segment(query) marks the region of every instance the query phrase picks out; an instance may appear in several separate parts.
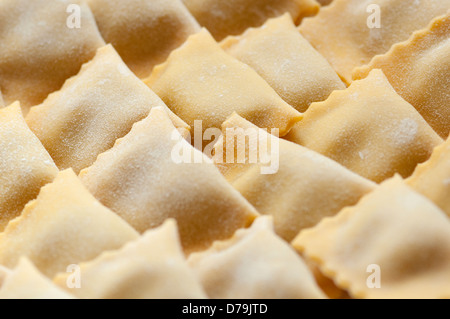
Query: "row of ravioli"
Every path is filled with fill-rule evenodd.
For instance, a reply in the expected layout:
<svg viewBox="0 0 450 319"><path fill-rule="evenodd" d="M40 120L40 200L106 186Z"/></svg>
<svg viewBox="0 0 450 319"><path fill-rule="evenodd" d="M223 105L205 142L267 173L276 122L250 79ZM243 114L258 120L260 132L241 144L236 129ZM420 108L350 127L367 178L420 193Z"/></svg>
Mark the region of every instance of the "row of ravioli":
<svg viewBox="0 0 450 319"><path fill-rule="evenodd" d="M182 134L174 141L175 126L164 108L156 107L110 150L102 154L93 165L76 176L72 169L59 172L42 146L28 128L21 115L19 105L15 104L2 110L0 114L9 113L9 124L22 140L22 147L36 163L48 165L38 173L55 175L54 181L41 188L37 198L27 204L20 216L11 220L0 237L0 298L317 298L350 296L356 298L448 298L450 294L450 231L449 174L450 140L436 148L430 160L418 167L412 177L405 180L397 176L378 185L361 177L328 158L294 143L280 139L280 171L274 175L261 175L253 165L240 166L225 164L218 158L198 164L175 164L171 158L173 146L179 142L188 150L202 154L188 143ZM380 265L383 278L381 289L371 289L366 285L368 265ZM223 134L227 135L227 128L257 128L235 113L223 125ZM78 264L80 287L72 272ZM216 150L226 147L222 140L215 145ZM218 163L223 176L213 162Z"/></svg>
<svg viewBox="0 0 450 319"><path fill-rule="evenodd" d="M448 296L448 230L448 218L437 218L448 210L448 148L432 124L416 104L408 103L398 95L382 71L374 70L364 80L354 82L347 90L331 92L345 87L328 63L301 36L288 15L270 21L262 28L250 30L241 37L228 39L219 46L206 30L195 34L145 81L147 86L130 71L112 46L100 48L92 61L84 65L78 75L67 81L61 90L50 95L43 104L32 108L24 121L17 103L0 111L2 122L2 228L7 228L0 236L2 244L0 263L14 269L21 256L27 256L39 270L51 278L69 264L92 260L103 251L116 249L138 237L113 240L110 233L97 235L105 223L115 229L114 221L91 221L93 214L74 216L90 206L80 201L88 189L104 206L89 198L91 212L108 208L119 216L140 233L160 225L168 218L176 219L184 252L188 254L206 249L216 240L227 240L238 229L249 226L259 213L272 216L276 235L270 230L269 240L280 243L279 237L291 242L301 230L317 225L325 217L335 215L345 207L356 204L365 194L387 205L396 204L387 212L408 211L418 206L416 219L394 246L392 255L372 256L374 263L391 258L394 271L419 267L400 283L407 287L418 283L429 285L430 291L419 285L416 291L394 284L392 296L410 293L434 297ZM174 127L188 128L197 119L202 119L210 127L233 125L244 127L253 125L237 115L230 117L233 111L261 127L277 127L289 139L314 151L281 139L280 172L273 176L261 176L249 168L245 173L219 165L223 175L206 158L203 165L175 165L169 154L175 142L171 137ZM282 273L290 263L266 250L252 256L253 247L235 259L235 267L217 275L217 268L226 261L208 257L209 271L201 275L204 289L210 297L279 297L292 298L321 296L301 260L286 243L281 242L287 255L295 256L295 272ZM389 53L374 60L374 69L380 68L375 62L380 59L386 75L391 66L394 79L405 73L396 74L393 56L404 56L405 70L412 70L411 66L429 66L437 53L448 52L448 15L435 20L428 28L415 34L408 42L395 46ZM314 250L314 242L308 245L300 235L293 243L307 258L316 262L322 273L356 297L372 296L360 286L366 282L359 276L364 262L345 264L357 258L357 252L343 261L328 260L336 251ZM449 117L438 110L447 111L445 77L431 67L434 81L443 85L434 94L409 88L411 76L399 84L418 95L417 100L438 100L430 114L438 114L443 121L442 130L448 129ZM378 186L369 180L380 183L398 173L407 179L420 163L426 161L433 152L432 158L417 170L408 183L437 204L440 209L398 180ZM248 258L254 260L262 278L273 277L282 287L262 283L254 272L244 273ZM423 219L432 219L422 243L415 243L417 228L423 228ZM291 59L284 59L286 72L276 72L284 66L267 63L280 54L292 54ZM398 216L398 222L382 224L380 232L391 230L396 233L405 216ZM348 249L362 240L354 237L354 242L344 242L333 249ZM327 220L317 226L320 243L332 232L320 230ZM310 79L310 89L302 91L309 81L300 84L294 78L299 74ZM34 227L39 220L47 221L42 229L50 229L38 235ZM426 257L416 265L415 256L424 244ZM74 168L84 187L70 170L58 174L58 169ZM238 283L249 277L253 279L246 290ZM41 187L54 180L53 184L44 187L37 200L23 207L38 195ZM210 249L227 249L227 244L217 243ZM395 261L394 257L404 250L405 260ZM439 221L443 226L435 234L431 229ZM369 242L365 250L377 249L376 242ZM413 78L421 79L421 73L412 69ZM404 207L406 198L413 201L413 207ZM124 280L134 273L125 267ZM430 264L443 272L428 272ZM358 210L371 209L361 201ZM327 99L322 103L315 103L302 115L310 103ZM272 51L274 40L281 52ZM92 241L99 242L99 247L90 248ZM68 193L77 194L72 202ZM445 68L445 58L438 64ZM23 261L24 267L30 268L29 262ZM231 252L241 246L233 244ZM313 94L312 88L323 88ZM357 266L356 272L345 273ZM51 194L47 202L44 193ZM293 276L288 280L278 276ZM243 274L236 281L236 273ZM373 209L384 209L380 204ZM62 247L53 247L60 241ZM304 74L307 65L311 68Z"/></svg>

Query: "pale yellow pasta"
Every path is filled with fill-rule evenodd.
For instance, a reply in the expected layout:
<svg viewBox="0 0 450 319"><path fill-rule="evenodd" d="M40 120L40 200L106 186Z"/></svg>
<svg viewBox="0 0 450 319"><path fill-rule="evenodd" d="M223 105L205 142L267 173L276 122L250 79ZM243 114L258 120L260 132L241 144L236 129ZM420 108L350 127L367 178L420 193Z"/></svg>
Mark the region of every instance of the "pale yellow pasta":
<svg viewBox="0 0 450 319"><path fill-rule="evenodd" d="M397 173L406 178L412 174L416 166L429 158L434 148L443 142L416 110L396 93L380 69L374 69L365 80L356 81L346 90L333 92L325 102L314 103L304 115L304 119L288 134L287 139L316 151L331 158L360 175L376 182L381 182Z"/></svg>
<svg viewBox="0 0 450 319"><path fill-rule="evenodd" d="M450 0L0 0L0 299L244 299L450 299ZM223 309L187 302L177 313L217 315L228 311L255 316L260 308L270 316L274 309L264 303L234 303Z"/></svg>
<svg viewBox="0 0 450 319"><path fill-rule="evenodd" d="M0 87L7 105L19 100L25 114L30 107L40 103L46 98L48 94L57 90L61 87L66 79L76 74L82 65L93 57L97 48L105 44L97 28L94 18L88 6L80 0L1 0L0 6Z"/></svg>
<svg viewBox="0 0 450 319"><path fill-rule="evenodd" d="M5 278L6 278L7 275L11 273L11 272L12 271L7 268L1 265L0 266L0 290L2 286Z"/></svg>
<svg viewBox="0 0 450 319"><path fill-rule="evenodd" d="M450 298L450 219L441 210L425 197L415 192L405 184L399 176L385 182L376 190L362 199L357 206L344 209L337 217L326 219L313 229L305 230L294 240L293 245L308 259L315 260L324 274L333 279L338 286L349 291L353 298Z"/></svg>
<svg viewBox="0 0 450 319"><path fill-rule="evenodd" d="M225 51L253 68L262 78L266 80L285 101L299 111L304 112L312 102L322 101L326 99L333 90L345 89L345 86L329 63L302 37L293 23L290 15L286 14L280 17L272 19L259 28L249 30L239 37L228 37L220 44Z"/></svg>
<svg viewBox="0 0 450 319"><path fill-rule="evenodd" d="M100 155L94 164L80 173L80 178L95 197L123 218L141 233L160 225L168 218L177 219L182 243L186 253L207 248L215 240L226 239L232 236L237 229L249 226L257 214L256 210L235 190L226 181L208 157L193 147L178 133L163 108L153 108L149 116L144 120L134 125L130 133L118 141L112 149ZM182 153L187 154L189 161L185 162L177 156ZM200 159L200 164L192 161L196 159Z"/></svg>
<svg viewBox="0 0 450 319"><path fill-rule="evenodd" d="M0 232L4 229L10 220L18 216L29 201L35 199L39 193L41 187L50 182L56 177L58 170L53 161L39 140L30 130L26 124L21 111L20 104L17 102L0 110Z"/></svg>
<svg viewBox="0 0 450 319"><path fill-rule="evenodd" d="M429 198L450 216L450 138L446 142L435 149L429 161L428 161L423 164L419 165L414 173L407 181L408 184L416 190Z"/></svg>
<svg viewBox="0 0 450 319"><path fill-rule="evenodd" d="M209 297L215 299L319 299L325 297L315 282L313 276L304 262L291 247L274 233L271 217L260 217L254 223L250 229L239 230L229 241L217 242L209 249L200 253L192 254L188 260L189 264L194 270L200 279Z"/></svg>
<svg viewBox="0 0 450 319"><path fill-rule="evenodd" d="M127 134L134 123L146 117L153 106L165 106L164 102L131 72L111 45L108 45L99 49L94 59L83 66L79 74L67 81L61 90L52 94L42 104L32 108L26 119L29 126L42 142L60 169L72 168L78 174L80 170L93 164L98 155L111 148L116 140ZM173 114L170 114L177 126L187 127L187 125Z"/></svg>
<svg viewBox="0 0 450 319"><path fill-rule="evenodd" d="M173 220L169 220L159 228L149 231L135 241L127 244L119 251L105 252L94 260L80 264L80 273L82 277L82 283L80 288L69 289L66 283L71 276L67 273L60 273L55 277L54 282L64 289L80 298L95 299L191 299L206 298L203 288L191 269L187 265L179 240L176 224Z"/></svg>
<svg viewBox="0 0 450 319"><path fill-rule="evenodd" d="M265 23L267 19L279 16L287 12L289 12L296 23L300 23L303 18L317 13L319 9L319 4L314 0L230 0L226 1L220 0L183 0L188 8L201 25L207 28L218 41L229 35L238 35L242 33L247 29L251 27L258 27Z"/></svg>
<svg viewBox="0 0 450 319"><path fill-rule="evenodd" d="M69 265L93 259L106 250L111 250L120 248L127 242L138 238L138 233L122 219L101 204L90 194L71 170L67 170L59 173L54 182L43 187L37 199L27 204L21 216L11 221L0 236L0 264L10 268L14 268L22 255L28 257L42 273L49 277L53 277L58 272L65 271Z"/></svg>
<svg viewBox="0 0 450 319"><path fill-rule="evenodd" d="M30 261L26 258L21 258L17 266L14 270L10 270L5 277L3 286L0 285L0 299L74 299L74 297L58 287L49 279L40 273Z"/></svg>
<svg viewBox="0 0 450 319"><path fill-rule="evenodd" d="M250 67L225 53L205 29L197 34L191 36L183 46L172 53L166 63L156 67L150 77L145 81L161 98L171 110L193 127L196 120L202 120L203 129L212 128L219 128L223 121L235 111L259 126L266 128L278 128L281 136L287 134L291 127L301 119L302 115L281 99L271 87Z"/></svg>
<svg viewBox="0 0 450 319"><path fill-rule="evenodd" d="M388 53L374 58L369 65L354 70L353 74L355 79L364 78L373 68L382 69L392 85L401 96L418 110L436 132L445 140L450 134L450 92L450 10L447 15L436 18L426 29L415 33L408 41L394 45Z"/></svg>
<svg viewBox="0 0 450 319"><path fill-rule="evenodd" d="M376 55L385 53L396 43L407 40L414 31L424 28L434 18L445 13L450 7L450 0L334 0L329 6L322 9L318 15L310 19L305 19L299 29L307 40L330 62L341 77L349 84L352 79L352 69L367 64Z"/></svg>
<svg viewBox="0 0 450 319"><path fill-rule="evenodd" d="M286 240L291 241L298 233L302 229L311 227L317 224L322 218L336 214L344 207L356 204L361 197L374 189L375 184L359 176L326 157L293 143L273 137L271 142L267 142L271 149L271 163L262 163L264 154L260 153L258 161L251 161L251 154L257 153L270 135L234 113L222 126L223 138L215 145L215 154L213 158L219 168L227 179L261 214L273 216L276 233ZM239 163L239 150L247 148L247 155L245 159L245 164ZM261 143L243 145L244 140L250 141L256 134ZM274 167L271 174L263 174L262 168ZM235 144L233 135L240 136ZM227 156L230 152L235 155L231 159ZM249 138L245 139L247 131ZM239 129L244 129L240 134Z"/></svg>
<svg viewBox="0 0 450 319"><path fill-rule="evenodd" d="M100 31L105 41L112 44L132 71L139 77L145 77L149 76L154 66L165 61L172 50L178 47L186 40L189 35L199 31L200 26L180 0L87 0L94 15Z"/></svg>

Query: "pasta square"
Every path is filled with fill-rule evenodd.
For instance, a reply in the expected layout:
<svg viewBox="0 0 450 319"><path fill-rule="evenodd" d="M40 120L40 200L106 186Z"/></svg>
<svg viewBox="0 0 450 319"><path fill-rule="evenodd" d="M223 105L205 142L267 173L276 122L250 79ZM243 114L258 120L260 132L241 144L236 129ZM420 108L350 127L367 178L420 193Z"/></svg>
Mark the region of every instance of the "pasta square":
<svg viewBox="0 0 450 319"><path fill-rule="evenodd" d="M28 259L24 257L25 258L21 258L17 266L14 270L10 270L5 277L3 285L0 285L0 299L74 299L76 298L67 293L52 283L52 281L40 273Z"/></svg>
<svg viewBox="0 0 450 319"><path fill-rule="evenodd" d="M336 214L344 207L356 204L359 199L374 189L375 184L357 175L326 157L293 143L273 137L267 132L258 128L235 113L222 126L223 137L216 145L213 160L230 183L262 214L273 216L276 233L285 240L290 241L303 229L315 226L323 218ZM266 155L270 156L274 170L269 174L262 174L262 168L268 165L264 159ZM266 143L271 155L265 154L261 150ZM239 155L246 149L245 161L240 160ZM250 158L255 153L259 156L256 162ZM259 140L256 144L250 142L255 136ZM276 173L274 164L279 165ZM235 155L230 160L228 154Z"/></svg>
<svg viewBox="0 0 450 319"><path fill-rule="evenodd" d="M425 29L414 33L408 41L394 45L388 53L374 58L369 65L357 69L353 72L355 80L363 78L373 69L382 69L384 73L397 92L417 109L435 131L445 140L450 134L450 110L449 106L450 100L449 90L450 84L450 10L448 14L437 18Z"/></svg>
<svg viewBox="0 0 450 319"><path fill-rule="evenodd" d="M286 138L291 141L307 147L329 157L362 176L376 182L381 182L399 173L405 178L410 176L414 171L417 165L429 159L434 148L444 142L414 108L396 93L380 69L374 69L365 80L353 82L349 88L343 91L336 91L324 102L313 104L304 115L304 119L292 130Z"/></svg>
<svg viewBox="0 0 450 319"><path fill-rule="evenodd" d="M136 123L130 133L118 141L112 149L100 155L94 164L80 173L80 178L92 194L101 202L119 215L141 233L161 225L168 217L177 220L182 244L186 253L205 249L211 245L213 241L231 237L237 229L249 226L259 213L235 190L229 185L209 158L193 147L182 137L170 120L166 112L161 108L153 108L149 116L141 122ZM175 154L187 154L189 161L178 160ZM195 158L200 158L200 162L194 162Z"/></svg>
<svg viewBox="0 0 450 319"><path fill-rule="evenodd" d="M341 77L349 84L352 80L352 72L354 68L367 64L374 56L385 53L396 43L407 40L414 31L424 28L431 20L440 15L445 14L450 7L450 0L334 0L329 7L323 8L317 16L305 20L300 27L300 30L307 40L330 62Z"/></svg>
<svg viewBox="0 0 450 319"><path fill-rule="evenodd" d="M61 90L52 94L40 105L33 107L26 118L27 123L49 152L60 169L72 168L77 174L83 169L93 164L98 155L111 148L117 139L123 137L130 131L133 124L147 117L152 108L158 106L166 107L163 101L131 72L111 45L108 45L99 49L93 60L83 66L79 74L67 81ZM187 128L187 124L171 113L171 117L177 126Z"/></svg>
<svg viewBox="0 0 450 319"><path fill-rule="evenodd" d="M195 120L202 120L204 131L208 128L218 128L235 111L260 127L269 128L279 128L281 136L287 134L294 124L303 118L301 114L281 99L276 93L253 69L225 53L206 30L202 30L201 32L191 36L183 46L173 52L165 63L156 67L150 77L144 81L155 91L173 112L193 128Z"/></svg>
<svg viewBox="0 0 450 319"><path fill-rule="evenodd" d="M260 28L247 30L243 35L236 37L228 37L220 44L225 51L241 61L249 65L289 104L297 110L304 113L311 103L326 100L332 91L345 89L345 86L329 63L304 39L295 26L289 14L285 14L281 17L269 20Z"/></svg>
<svg viewBox="0 0 450 319"><path fill-rule="evenodd" d="M270 217L260 217L254 223L250 229L240 230L229 241L217 242L209 249L203 252L192 254L188 260L189 264L194 270L200 279L209 297L219 299L316 299L325 298L315 282L312 275L304 262L288 244L275 235Z"/></svg>
<svg viewBox="0 0 450 319"><path fill-rule="evenodd" d="M184 5L181 0L94 0L89 0L88 3L94 15L100 31L106 42L113 45L124 61L137 76L141 78L148 77L154 66L164 62L172 51L184 43L188 36L199 31L200 26Z"/></svg>

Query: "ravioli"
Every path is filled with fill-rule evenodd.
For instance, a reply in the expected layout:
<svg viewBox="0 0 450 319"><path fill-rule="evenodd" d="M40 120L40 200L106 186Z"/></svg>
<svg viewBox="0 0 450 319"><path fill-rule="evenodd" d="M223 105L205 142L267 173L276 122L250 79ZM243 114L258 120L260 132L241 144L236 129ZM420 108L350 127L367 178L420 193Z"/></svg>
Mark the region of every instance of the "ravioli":
<svg viewBox="0 0 450 319"><path fill-rule="evenodd" d="M320 299L325 297L315 282L313 277L305 263L288 244L275 235L270 217L259 217L250 229L240 230L228 241L216 242L209 250L191 255L188 260L189 264L194 270L200 279L209 297L215 299Z"/></svg>
<svg viewBox="0 0 450 319"><path fill-rule="evenodd" d="M450 220L441 210L430 201L410 188L398 176L382 184L373 192L365 197L354 207L347 208L334 218L326 219L314 228L301 232L292 244L307 258L316 261L324 273L335 281L338 286L349 291L353 298L410 298L414 299L431 298L450 298ZM376 275L381 276L380 288L372 288L376 283ZM377 274L373 269L377 269L381 271Z"/></svg>
<svg viewBox="0 0 450 319"><path fill-rule="evenodd" d="M396 93L380 69L374 69L366 79L354 82L347 90L333 92L326 102L314 103L304 115L304 119L294 128L286 138L291 141L307 147L329 157L362 176L376 182L381 182L391 177L397 172L405 178L410 176L418 164L428 160L434 148L443 142L416 110Z"/></svg>
<svg viewBox="0 0 450 319"><path fill-rule="evenodd" d="M76 74L79 70L82 64L90 60L95 54L96 49L104 45L104 41L100 35L89 7L83 1L73 0L1 0L0 5L0 75L0 86L7 105L19 100L25 114L28 112L29 107L41 103L50 93L60 89L66 79ZM77 13L79 8L80 16L79 29L76 24L76 17L72 15Z"/></svg>
<svg viewBox="0 0 450 319"><path fill-rule="evenodd" d="M329 6L322 9L318 15L313 18L304 20L299 30L311 44L328 60L342 78L349 84L352 80L352 72L354 68L367 64L375 55L384 54L396 43L407 40L414 31L424 28L434 18L445 13L450 7L450 0L335 0Z"/></svg>
<svg viewBox="0 0 450 319"><path fill-rule="evenodd" d="M167 114L162 108L154 108L146 119L136 124L128 135L118 141L112 149L100 155L94 164L80 173L80 178L93 195L101 202L119 215L141 233L161 225L169 217L177 220L183 247L187 253L207 248L215 240L226 239L232 236L237 229L249 226L258 213L239 193L230 186L210 160L186 141L174 127ZM183 161L186 155L189 161Z"/></svg>
<svg viewBox="0 0 450 319"><path fill-rule="evenodd" d="M265 23L267 19L279 16L289 11L294 21L298 23L305 17L313 15L317 13L319 9L319 4L314 0L230 0L226 1L220 0L183 0L188 8L200 24L208 29L218 42L229 35L238 35L242 33L247 29L251 27L258 27Z"/></svg>
<svg viewBox="0 0 450 319"><path fill-rule="evenodd" d="M156 67L150 77L145 81L166 104L176 114L193 127L196 120L202 120L203 129L212 128L219 128L223 121L235 111L260 127L269 128L279 128L281 136L287 134L291 127L302 118L302 115L281 99L271 87L250 67L226 54L214 40L205 29L190 37L182 47L174 51L165 63Z"/></svg>
<svg viewBox="0 0 450 319"><path fill-rule="evenodd" d="M286 102L302 113L314 102L326 100L332 91L345 89L345 86L329 63L301 36L294 24L290 15L286 14L280 17L269 20L262 27L255 29L250 29L241 36L235 37L229 37L222 42L221 46L229 54L252 67Z"/></svg>
<svg viewBox="0 0 450 319"><path fill-rule="evenodd" d="M138 238L138 233L118 216L103 206L90 194L71 170L67 170L59 173L54 182L43 187L37 199L27 204L21 216L11 221L0 236L0 264L13 269L19 261L20 257L25 256L45 275L51 278L58 272L65 271L69 265L93 259L106 250L111 250L120 248L127 242Z"/></svg>
<svg viewBox="0 0 450 319"><path fill-rule="evenodd" d="M450 298L450 0L0 0L0 299L365 299ZM226 309L189 305L177 311L213 315ZM234 304L234 312L248 314L258 312L254 304Z"/></svg>
<svg viewBox="0 0 450 319"><path fill-rule="evenodd" d="M0 299L74 299L74 297L53 284L51 280L42 275L27 258L21 258L17 266L14 270L9 271L4 280L4 284L0 288Z"/></svg>
<svg viewBox="0 0 450 319"><path fill-rule="evenodd" d="M375 184L355 174L333 161L321 155L296 144L270 136L266 131L262 130L235 114L222 125L223 138L215 145L215 154L213 158L216 164L227 179L261 214L273 216L276 233L284 239L291 242L301 229L312 227L318 223L322 218L336 214L344 207L356 204L361 197L374 189ZM263 174L263 168L268 169L269 164L264 161L265 154L261 150L266 143L270 151L272 174ZM244 161L239 157L241 150L246 150L246 155ZM258 152L257 161L250 159ZM249 142L256 137L258 144ZM229 153L234 155L230 160Z"/></svg>
<svg viewBox="0 0 450 319"><path fill-rule="evenodd" d="M450 12L434 20L427 29L416 32L408 41L394 45L388 53L374 58L369 65L354 70L354 79L364 78L373 68L382 69L392 85L399 94L416 108L438 134L445 139L450 135L450 96L449 92L450 84Z"/></svg>
<svg viewBox="0 0 450 319"><path fill-rule="evenodd" d="M26 119L29 126L42 142L60 169L66 169L71 168L78 174L80 170L93 164L98 155L111 148L116 140L127 134L134 123L147 117L152 107L159 106L165 106L164 102L131 72L111 45L108 45L99 49L94 59L83 66L79 74L67 81L61 90L52 94L40 105L32 108ZM178 127L187 127L187 125L173 114L170 115Z"/></svg>
<svg viewBox="0 0 450 319"><path fill-rule="evenodd" d="M172 50L184 43L188 36L199 31L200 26L184 5L181 0L130 0L126 1L120 0L89 0L88 4L93 12L100 31L105 41L113 45L125 62L136 75L141 78L149 76L154 66L165 61Z"/></svg>
<svg viewBox="0 0 450 319"><path fill-rule="evenodd" d="M436 204L445 212L450 216L450 138L445 143L437 147L434 151L429 161L417 167L414 173L406 182L417 191L421 193L430 199Z"/></svg>
<svg viewBox="0 0 450 319"><path fill-rule="evenodd" d="M0 232L4 229L10 220L18 216L29 201L35 199L39 193L41 187L53 181L57 174L58 170L52 159L36 136L30 130L26 124L21 111L20 104L17 102L9 106L0 110Z"/></svg>
<svg viewBox="0 0 450 319"><path fill-rule="evenodd" d="M192 270L188 267L179 241L176 223L170 219L157 229L148 231L141 237L135 241L127 244L121 250L104 253L94 260L80 264L80 272L82 276L82 284L80 289L68 289L66 283L70 274L64 273L58 274L54 280L56 284L80 298L93 299L189 299L207 298Z"/></svg>

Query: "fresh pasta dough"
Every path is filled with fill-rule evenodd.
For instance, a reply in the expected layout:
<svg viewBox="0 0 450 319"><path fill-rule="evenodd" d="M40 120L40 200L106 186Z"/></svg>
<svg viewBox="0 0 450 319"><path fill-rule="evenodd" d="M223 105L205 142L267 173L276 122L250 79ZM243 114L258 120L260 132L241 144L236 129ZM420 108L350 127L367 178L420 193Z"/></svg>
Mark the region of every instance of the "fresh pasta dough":
<svg viewBox="0 0 450 319"><path fill-rule="evenodd" d="M201 25L207 28L218 42L229 35L238 35L242 33L247 29L251 27L258 27L265 23L267 19L279 16L287 12L291 13L292 19L298 23L305 17L313 15L317 13L319 9L319 4L314 0L230 0L226 1L220 0L183 0L188 8Z"/></svg>
<svg viewBox="0 0 450 319"><path fill-rule="evenodd" d="M78 72L82 64L90 60L95 54L96 49L102 46L104 42L98 30L93 16L89 8L84 2L77 0L1 0L0 5L0 86L7 105L19 100L25 114L30 107L40 103L46 98L48 94L57 90L62 86L65 80ZM75 25L77 18L73 15L79 10L80 15L79 28Z"/></svg>
<svg viewBox="0 0 450 319"><path fill-rule="evenodd" d="M53 277L58 272L65 271L69 265L93 259L106 250L111 250L120 248L127 242L138 238L138 233L118 216L99 203L85 188L71 169L59 173L53 182L43 187L37 199L27 204L21 216L11 221L0 236L0 264L10 268L14 268L22 255L28 257L42 273L49 277Z"/></svg>
<svg viewBox="0 0 450 319"><path fill-rule="evenodd" d="M112 149L100 155L94 164L80 173L81 180L98 200L118 214L140 232L159 226L169 217L177 220L183 247L187 253L207 248L214 240L226 239L232 236L237 229L249 226L257 215L256 210L235 190L226 181L208 157L193 147L178 133L163 108L154 108L146 119L134 125L130 133L118 141ZM187 154L188 158L187 163L181 158ZM200 159L200 163L194 163L195 159Z"/></svg>
<svg viewBox="0 0 450 319"><path fill-rule="evenodd" d="M433 203L407 186L399 176L383 183L383 184L373 192L362 199L358 205L343 210L340 214L333 218L326 219L313 229L303 231L292 244L306 257L319 263L320 269L336 282L338 286L349 291L353 298L450 298L450 219ZM381 269L381 288L371 289L368 283L373 284L377 282L371 275L377 275L376 268Z"/></svg>
<svg viewBox="0 0 450 319"><path fill-rule="evenodd" d="M74 299L73 296L56 286L52 281L41 274L27 258L21 258L17 266L14 270L10 270L5 277L3 286L0 285L0 299Z"/></svg>
<svg viewBox="0 0 450 319"><path fill-rule="evenodd" d="M276 233L287 241L291 241L301 229L312 227L325 217L334 215L347 206L356 204L361 197L374 189L375 184L355 174L333 161L319 154L293 143L273 137L236 114L222 124L223 136L215 146L215 154L213 158L219 168L227 179L261 214L273 216ZM267 166L263 162L264 154L260 151L258 161L251 161L250 154L258 152L268 138L267 144L271 150L271 166L278 160L279 168L274 174L262 174L261 168ZM257 136L260 145L252 144L242 145L245 140L245 132L250 136ZM238 153L247 147L247 155L244 162L239 160ZM227 156L230 152L235 155L231 161ZM236 144L233 136L238 136ZM238 129L243 129L241 134Z"/></svg>
<svg viewBox="0 0 450 319"><path fill-rule="evenodd" d="M321 290L325 293L328 298L333 299L351 299L348 293L344 290L336 286L333 280L323 275L316 263L311 260L305 260L309 268L313 274L316 282Z"/></svg>
<svg viewBox="0 0 450 319"><path fill-rule="evenodd" d="M326 100L332 91L345 89L345 86L329 63L302 37L293 23L290 15L286 14L278 18L271 19L262 27L249 30L239 37L229 37L222 42L221 46L229 54L252 67L286 102L302 113L314 102Z"/></svg>
<svg viewBox="0 0 450 319"><path fill-rule="evenodd" d="M21 111L20 104L17 102L0 110L0 233L4 229L10 220L18 216L29 201L35 199L39 193L41 187L53 181L57 174L58 170L52 159L36 136L30 130L26 124Z"/></svg>
<svg viewBox="0 0 450 319"><path fill-rule="evenodd" d="M136 75L141 78L149 76L154 66L165 61L172 50L180 46L186 40L189 35L200 31L200 26L180 0L93 0L89 0L88 4L93 12L100 31L105 41L113 45L125 62Z"/></svg>
<svg viewBox="0 0 450 319"><path fill-rule="evenodd" d="M58 274L53 281L63 288L80 298L93 299L191 299L207 298L204 291L192 270L188 267L179 242L178 233L175 221L169 220L160 227L154 230L150 230L137 240L127 244L121 250L104 253L94 260L80 264L80 272L82 279L81 288L73 289L68 288L66 284L70 274L64 273Z"/></svg>
<svg viewBox="0 0 450 319"><path fill-rule="evenodd" d="M412 174L416 166L429 158L434 148L444 141L440 138L414 108L397 94L381 71L375 68L366 79L354 82L347 90L333 92L326 102L312 104L304 115L304 119L294 128L286 138L291 141L307 147L331 158L360 175L376 182L381 182L398 173L406 178Z"/></svg>
<svg viewBox="0 0 450 319"><path fill-rule="evenodd" d="M407 181L408 184L416 190L429 198L450 216L450 137L446 142L435 149L429 161L423 164L419 165L414 173Z"/></svg>
<svg viewBox="0 0 450 319"><path fill-rule="evenodd" d="M357 69L353 72L355 80L363 78L374 68L382 69L392 85L402 97L416 108L430 125L445 140L450 134L450 96L449 92L450 84L450 10L447 15L436 18L426 29L415 33L408 41L394 45L388 53L374 58L369 65Z"/></svg>
<svg viewBox="0 0 450 319"><path fill-rule="evenodd" d="M305 263L289 245L280 238L275 235L270 217L265 216L257 219L250 229L240 230L228 241L216 242L209 250L191 255L187 260L200 279L209 297L215 299L320 299L325 297L315 282L313 277Z"/></svg>
<svg viewBox="0 0 450 319"><path fill-rule="evenodd" d="M305 37L333 66L338 73L347 83L351 82L353 68L367 64L376 55L385 53L396 43L407 40L414 31L424 28L434 18L445 13L450 7L450 0L335 0L329 6L322 9L318 15L310 19L305 19L300 27L300 31Z"/></svg>
<svg viewBox="0 0 450 319"><path fill-rule="evenodd" d="M294 109L281 99L271 87L250 67L226 54L214 40L205 29L190 37L182 47L174 51L165 63L156 67L150 77L145 81L166 104L175 113L190 125L194 127L194 121L202 120L203 129L212 128L219 128L223 121L235 111L259 126L266 128L279 128L281 136L287 134L292 126L302 118L301 114Z"/></svg>
<svg viewBox="0 0 450 319"><path fill-rule="evenodd" d="M145 118L149 113L151 108L157 106L165 106L164 102L131 72L111 45L108 45L99 49L94 59L83 66L79 74L67 81L61 90L52 94L40 105L32 108L26 119L29 126L42 142L60 169L72 168L78 174L80 170L93 164L98 155L111 148L116 140L127 134L134 123ZM171 118L178 127L189 127L172 113Z"/></svg>

